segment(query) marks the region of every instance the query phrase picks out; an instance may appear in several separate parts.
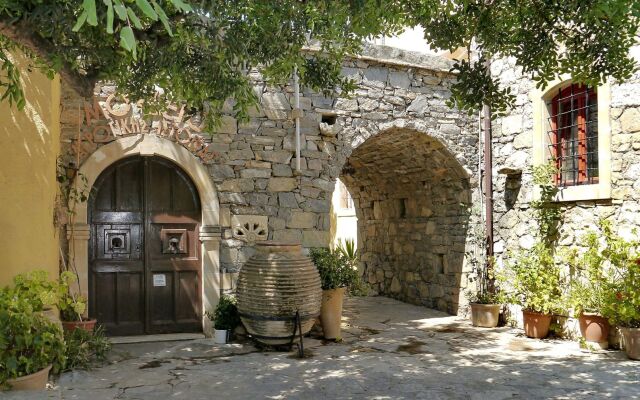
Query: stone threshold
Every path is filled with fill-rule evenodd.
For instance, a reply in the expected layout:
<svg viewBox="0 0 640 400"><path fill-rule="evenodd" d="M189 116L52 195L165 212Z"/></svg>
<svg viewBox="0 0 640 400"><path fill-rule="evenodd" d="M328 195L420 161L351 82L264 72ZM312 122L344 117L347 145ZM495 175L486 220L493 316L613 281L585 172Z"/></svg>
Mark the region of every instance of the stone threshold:
<svg viewBox="0 0 640 400"><path fill-rule="evenodd" d="M154 342L177 341L184 341L189 340L204 339L205 335L201 333L176 333L174 334L161 334L147 335L125 336L119 336L109 337L110 342L113 344L126 344L143 343Z"/></svg>

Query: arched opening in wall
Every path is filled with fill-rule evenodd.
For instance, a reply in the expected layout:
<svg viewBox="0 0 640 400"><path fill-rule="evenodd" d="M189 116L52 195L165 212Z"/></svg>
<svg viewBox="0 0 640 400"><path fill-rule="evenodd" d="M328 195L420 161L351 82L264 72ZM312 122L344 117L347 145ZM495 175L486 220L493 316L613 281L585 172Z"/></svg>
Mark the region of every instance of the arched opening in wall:
<svg viewBox="0 0 640 400"><path fill-rule="evenodd" d="M357 217L358 244L365 281L378 293L404 301L456 314L460 300L466 240L469 223L468 207L471 201L469 176L452 154L438 140L423 133L406 129L392 129L372 137L352 151L339 177L352 195Z"/></svg>
<svg viewBox="0 0 640 400"><path fill-rule="evenodd" d="M357 219L356 212L352 196L343 182L339 179L337 179L331 202L331 211L330 215L331 219L330 230L331 243L332 247L336 247L340 241L353 240L357 245Z"/></svg>
<svg viewBox="0 0 640 400"><path fill-rule="evenodd" d="M200 244L198 238L201 221L201 206L198 191L189 176L175 164L161 157L131 156L118 161L103 171L95 181L89 200L89 218L91 234L89 264L89 314L104 326L109 335L123 335L192 332L202 332L202 268Z"/></svg>

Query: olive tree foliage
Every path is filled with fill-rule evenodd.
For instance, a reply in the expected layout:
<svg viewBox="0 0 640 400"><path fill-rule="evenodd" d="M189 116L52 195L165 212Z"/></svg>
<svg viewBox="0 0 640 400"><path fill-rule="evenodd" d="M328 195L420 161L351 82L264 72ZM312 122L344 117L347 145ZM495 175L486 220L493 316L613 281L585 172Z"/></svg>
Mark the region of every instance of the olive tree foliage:
<svg viewBox="0 0 640 400"><path fill-rule="evenodd" d="M477 111L484 102L493 107L495 116L503 114L513 105L515 98L508 87L500 87L499 79L490 77L485 63L487 59L512 57L523 72L535 81L538 88L542 88L551 81L564 74L570 75L574 81L596 87L611 77L618 80L629 79L638 66L628 51L637 41L640 16L640 2L636 0L555 0L429 0L416 2L407 2L409 24L422 24L425 28L425 39L436 48L449 49L460 47L470 48L475 41L481 55L477 61L460 60L454 68L458 73L458 82L453 89L453 99L460 108L471 113Z"/></svg>
<svg viewBox="0 0 640 400"><path fill-rule="evenodd" d="M359 53L363 40L376 36L397 34L405 27L423 26L426 40L434 49L453 50L462 47L479 51L479 59L458 60L454 68L459 77L452 89L451 104L472 114L486 101L499 116L515 102L513 94L487 73L486 58L513 57L522 70L542 86L562 74L571 74L575 80L595 86L610 77L621 80L630 77L636 67L628 51L637 38L640 3L634 0L425 0L417 1L383 0L0 0L0 97L20 107L25 106L19 71L9 53L19 47L32 61L33 66L52 76L56 71L82 95L90 95L96 82L102 80L115 81L120 92L132 99L142 99L151 110L169 102L184 102L194 111L206 109L211 121L215 121L225 101L233 98L238 117L246 117L248 108L257 100L248 72L257 67L271 83L286 83L296 67L302 84L326 94L347 94L356 86L340 74L342 61L346 55ZM319 48L309 52L309 43ZM164 96L157 96L160 87Z"/></svg>
<svg viewBox="0 0 640 400"><path fill-rule="evenodd" d="M96 82L102 80L114 81L120 92L133 100L143 99L148 107L174 102L186 102L194 111L205 106L211 111L208 115L215 117L227 99L235 99L235 109L242 118L256 99L247 71L257 67L270 82L281 83L289 80L296 66L302 84L326 93L353 88L353 84L340 75L341 62L347 54L357 53L364 38L377 33L392 34L399 31L401 14L399 6L390 3L388 8L381 8L376 0L346 1L321 0L317 1L193 0L0 0L0 49L21 48L43 60L45 65L57 71L83 95L90 95ZM16 71L6 51L3 55L4 69L12 72L0 81L5 90L4 96L19 106L24 104L23 95ZM313 40L322 51L302 51L309 39ZM158 87L165 94L157 97Z"/></svg>

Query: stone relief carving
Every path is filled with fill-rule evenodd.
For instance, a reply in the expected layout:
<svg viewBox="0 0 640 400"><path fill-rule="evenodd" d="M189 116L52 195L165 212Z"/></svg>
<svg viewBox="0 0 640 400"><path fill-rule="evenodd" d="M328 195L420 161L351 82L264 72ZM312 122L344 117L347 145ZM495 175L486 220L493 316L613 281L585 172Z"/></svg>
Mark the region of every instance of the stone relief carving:
<svg viewBox="0 0 640 400"><path fill-rule="evenodd" d="M232 234L233 238L244 241L248 243L254 243L257 241L267 240L268 234L268 216L244 215L232 215Z"/></svg>

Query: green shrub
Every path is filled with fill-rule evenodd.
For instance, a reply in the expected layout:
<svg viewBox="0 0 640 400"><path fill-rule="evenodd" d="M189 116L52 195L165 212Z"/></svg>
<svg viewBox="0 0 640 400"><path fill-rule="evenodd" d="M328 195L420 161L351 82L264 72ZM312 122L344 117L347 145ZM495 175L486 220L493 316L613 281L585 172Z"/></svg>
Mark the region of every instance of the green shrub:
<svg viewBox="0 0 640 400"><path fill-rule="evenodd" d="M77 276L70 271L62 272L58 280L50 280L47 271L34 271L25 274L21 274L14 277L14 286L6 289L16 295L27 299L35 311L41 311L47 308L55 306L59 309L62 321L74 321L81 320L86 307L86 301L79 295L72 292L70 286Z"/></svg>
<svg viewBox="0 0 640 400"><path fill-rule="evenodd" d="M606 299L606 294L614 283L615 278L613 269L607 267L607 260L603 253L599 239L599 235L595 232L591 231L580 240L586 247L586 251L579 253L576 249L572 249L568 252L567 259L572 274L570 285L570 304L573 308L577 316L585 312L589 312L602 314L605 307Z"/></svg>
<svg viewBox="0 0 640 400"><path fill-rule="evenodd" d="M4 289L15 295L27 300L32 307L34 311L41 311L49 307L57 306L66 289L56 280L50 280L47 271L38 270L27 273L18 275L13 278L14 283L13 287Z"/></svg>
<svg viewBox="0 0 640 400"><path fill-rule="evenodd" d="M539 241L531 250L521 252L512 260L508 264L508 268L499 276L499 280L506 286L511 287L507 294L509 302L522 305L523 310L547 314L561 311L563 307L563 294L561 288L561 281L560 266L555 262L552 250Z"/></svg>
<svg viewBox="0 0 640 400"><path fill-rule="evenodd" d="M361 281L358 271L357 266L353 260L337 251L332 252L329 248L314 248L310 250L310 256L318 270L321 280L322 289L326 290L359 285Z"/></svg>
<svg viewBox="0 0 640 400"><path fill-rule="evenodd" d="M43 304L30 295L20 296L21 292L3 288L0 292L0 385L5 387L7 379L12 379L38 372L49 365L53 365L53 372L58 372L65 368L65 344L62 331L58 326L44 317L38 309Z"/></svg>
<svg viewBox="0 0 640 400"><path fill-rule="evenodd" d="M609 221L601 221L601 229L605 244L601 252L602 256L606 261L613 277L611 285L607 285L603 297L603 305L602 314L609 319L611 323L624 327L635 328L640 328L640 251L639 253L640 243L636 240L626 240L613 232L612 226Z"/></svg>
<svg viewBox="0 0 640 400"><path fill-rule="evenodd" d="M65 331L64 336L66 347L66 370L83 369L89 369L98 363L105 361L111 348L111 343L105 335L104 328L98 325L93 332L89 332L83 329L76 329L72 331Z"/></svg>
<svg viewBox="0 0 640 400"><path fill-rule="evenodd" d="M220 300L213 314L206 312L207 317L214 323L214 329L221 330L234 330L241 322L235 297L228 295L223 295Z"/></svg>

